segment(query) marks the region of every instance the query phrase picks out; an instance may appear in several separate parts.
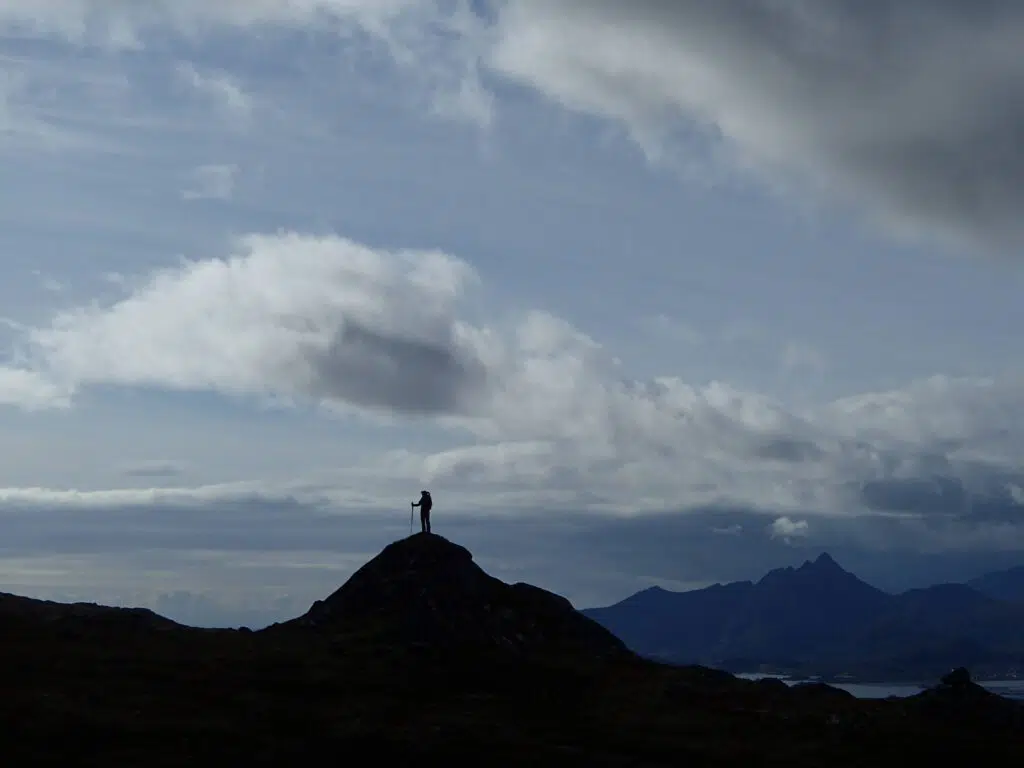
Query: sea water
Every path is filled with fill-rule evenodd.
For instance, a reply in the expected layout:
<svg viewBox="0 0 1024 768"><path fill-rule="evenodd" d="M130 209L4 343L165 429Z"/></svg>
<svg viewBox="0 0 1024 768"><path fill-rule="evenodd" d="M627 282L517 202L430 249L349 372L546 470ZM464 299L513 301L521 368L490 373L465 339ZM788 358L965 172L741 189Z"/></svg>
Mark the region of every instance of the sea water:
<svg viewBox="0 0 1024 768"><path fill-rule="evenodd" d="M859 698L869 699L913 696L928 686L903 683L852 683L828 682L830 686L844 690ZM1024 680L998 680L988 681L978 680L977 683L992 692L1007 698L1024 701ZM738 674L740 678L754 680L770 677L774 677L790 685L808 681L803 679L795 680L782 676L759 674Z"/></svg>

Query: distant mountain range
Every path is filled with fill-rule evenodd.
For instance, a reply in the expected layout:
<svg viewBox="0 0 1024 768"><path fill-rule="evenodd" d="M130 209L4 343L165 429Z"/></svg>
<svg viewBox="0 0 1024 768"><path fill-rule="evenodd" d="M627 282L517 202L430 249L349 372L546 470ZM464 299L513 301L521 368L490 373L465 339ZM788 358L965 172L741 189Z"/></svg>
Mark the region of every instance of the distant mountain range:
<svg viewBox="0 0 1024 768"><path fill-rule="evenodd" d="M968 585L990 597L1001 600L1024 603L1024 566L1020 566L1010 569L989 573L967 582Z"/></svg>
<svg viewBox="0 0 1024 768"><path fill-rule="evenodd" d="M742 581L686 592L672 592L653 586L609 607L586 609L583 613L609 629L637 653L669 662L715 666L734 672L768 671L831 678L903 680L928 678L956 666L968 666L983 676L1024 675L1024 567L988 574L965 584L942 584L892 595L872 586L845 570L827 553L796 568L773 569L757 582Z"/></svg>

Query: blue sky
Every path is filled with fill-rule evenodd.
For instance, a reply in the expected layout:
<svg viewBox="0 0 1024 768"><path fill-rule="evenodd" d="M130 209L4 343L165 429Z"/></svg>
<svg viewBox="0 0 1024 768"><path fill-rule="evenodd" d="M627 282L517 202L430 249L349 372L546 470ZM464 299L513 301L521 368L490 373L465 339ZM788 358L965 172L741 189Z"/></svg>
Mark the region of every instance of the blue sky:
<svg viewBox="0 0 1024 768"><path fill-rule="evenodd" d="M422 486L435 490L437 530L469 545L489 571L561 591L580 606L612 601L656 582L675 589L749 576L826 550L892 589L1024 560L1024 394L1021 390L1024 166L1024 72L1015 51L1024 15L1012 2L791 3L607 2L344 0L128 3L24 0L0 7L0 343L0 589L34 595L150 605L184 621L257 623L294 614L338 585L359 564L407 529L405 507Z"/></svg>

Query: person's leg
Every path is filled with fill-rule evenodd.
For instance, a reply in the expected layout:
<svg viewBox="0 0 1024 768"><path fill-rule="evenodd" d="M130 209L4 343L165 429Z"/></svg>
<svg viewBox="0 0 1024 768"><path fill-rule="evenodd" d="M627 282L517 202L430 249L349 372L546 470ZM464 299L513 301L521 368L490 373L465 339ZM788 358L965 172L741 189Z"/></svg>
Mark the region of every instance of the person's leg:
<svg viewBox="0 0 1024 768"><path fill-rule="evenodd" d="M421 516L421 531L424 533L428 532L428 521L427 523L428 511L421 507L420 518Z"/></svg>
<svg viewBox="0 0 1024 768"><path fill-rule="evenodd" d="M425 521L425 529L427 533L431 533L430 518L430 510L429 508L424 511Z"/></svg>

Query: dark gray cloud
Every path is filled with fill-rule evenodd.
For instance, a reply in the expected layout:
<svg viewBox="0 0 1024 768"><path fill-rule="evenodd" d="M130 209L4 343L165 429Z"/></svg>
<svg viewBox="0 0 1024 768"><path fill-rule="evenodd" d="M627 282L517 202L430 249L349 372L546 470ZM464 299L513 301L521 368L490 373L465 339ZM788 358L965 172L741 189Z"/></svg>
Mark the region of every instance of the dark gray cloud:
<svg viewBox="0 0 1024 768"><path fill-rule="evenodd" d="M872 509L889 512L908 512L922 514L960 514L965 511L968 495L962 482L955 478L935 477L933 478L895 478L867 481L860 487L860 496L866 506Z"/></svg>
<svg viewBox="0 0 1024 768"><path fill-rule="evenodd" d="M860 487L860 498L868 508L879 511L912 513L924 516L946 516L967 520L1024 524L1024 504L1012 489L1024 481L1024 477L1019 476L1004 484L989 483L987 487L972 489L961 478L935 476L924 478L892 478L868 481Z"/></svg>
<svg viewBox="0 0 1024 768"><path fill-rule="evenodd" d="M470 410L488 385L488 372L480 361L458 345L450 333L447 339L427 341L376 330L353 320L347 320L335 335L327 353L315 358L318 390L312 394L341 400L359 406L416 414L457 413Z"/></svg>
<svg viewBox="0 0 1024 768"><path fill-rule="evenodd" d="M826 0L705 2L701 0L564 0L512 0L504 6L494 65L503 74L528 84L570 108L625 121L641 141L655 142L669 133L678 118L691 119L736 148L743 165L755 165L775 179L810 181L858 204L885 223L904 230L958 238L998 248L1014 248L1024 243L1024 222L1018 214L1024 204L1024 59L1018 54L1024 32L1024 6L1014 0Z"/></svg>
<svg viewBox="0 0 1024 768"><path fill-rule="evenodd" d="M754 446L754 454L761 459L776 461L797 463L816 460L825 456L825 452L814 442L796 437L779 436L765 439Z"/></svg>

